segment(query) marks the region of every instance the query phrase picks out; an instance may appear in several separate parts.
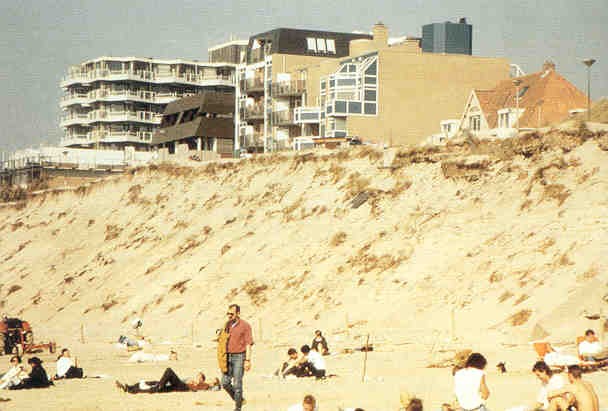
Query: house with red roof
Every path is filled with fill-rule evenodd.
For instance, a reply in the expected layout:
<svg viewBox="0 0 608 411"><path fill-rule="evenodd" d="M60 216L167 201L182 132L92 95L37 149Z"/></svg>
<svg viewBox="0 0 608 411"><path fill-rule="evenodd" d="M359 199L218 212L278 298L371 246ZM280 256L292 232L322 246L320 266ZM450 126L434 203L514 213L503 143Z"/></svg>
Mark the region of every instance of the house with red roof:
<svg viewBox="0 0 608 411"><path fill-rule="evenodd" d="M554 63L547 61L543 66L542 71L502 81L492 90L474 89L469 96L460 122L459 131L468 131L477 136L484 137L506 138L515 135L518 130L531 130L547 126L567 119L571 110L579 110L587 104L587 96L556 71Z"/></svg>

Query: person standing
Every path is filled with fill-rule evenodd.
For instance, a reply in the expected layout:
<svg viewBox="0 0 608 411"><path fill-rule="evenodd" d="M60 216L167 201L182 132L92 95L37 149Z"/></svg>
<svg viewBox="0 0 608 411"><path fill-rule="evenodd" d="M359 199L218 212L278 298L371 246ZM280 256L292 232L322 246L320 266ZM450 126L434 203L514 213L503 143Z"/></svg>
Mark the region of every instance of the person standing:
<svg viewBox="0 0 608 411"><path fill-rule="evenodd" d="M243 376L245 371L249 371L251 368L252 348L253 342L251 326L247 322L240 318L240 307L236 304L231 304L228 308L227 314L228 318L224 331L228 336L226 347L226 358L227 364L226 371L222 371L222 386L235 402L235 411L240 411L244 402L243 395ZM222 344L223 339L220 339L218 344Z"/></svg>

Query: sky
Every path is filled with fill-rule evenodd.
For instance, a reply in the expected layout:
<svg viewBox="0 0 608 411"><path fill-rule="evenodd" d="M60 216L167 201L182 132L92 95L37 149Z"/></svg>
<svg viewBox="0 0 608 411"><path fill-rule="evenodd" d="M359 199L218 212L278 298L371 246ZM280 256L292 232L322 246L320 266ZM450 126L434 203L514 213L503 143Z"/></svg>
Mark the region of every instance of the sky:
<svg viewBox="0 0 608 411"><path fill-rule="evenodd" d="M484 0L389 0L381 1L301 0L297 2L285 0L235 1L227 0L165 1L149 0L0 0L0 152L46 144L57 144L62 134L59 124L61 90L58 84L70 65L104 55L207 60L207 48L226 41L232 36L245 39L253 34L279 27L307 28L334 31L370 30L374 23L381 21L389 28L391 36L409 35L421 36L421 25L466 17L473 26L473 54L478 56L505 57L518 64L527 73L538 72L546 58L555 61L558 71L582 90L586 90L586 69L580 60L591 57L597 60L591 71L592 100L608 95L608 13L607 0Z"/></svg>

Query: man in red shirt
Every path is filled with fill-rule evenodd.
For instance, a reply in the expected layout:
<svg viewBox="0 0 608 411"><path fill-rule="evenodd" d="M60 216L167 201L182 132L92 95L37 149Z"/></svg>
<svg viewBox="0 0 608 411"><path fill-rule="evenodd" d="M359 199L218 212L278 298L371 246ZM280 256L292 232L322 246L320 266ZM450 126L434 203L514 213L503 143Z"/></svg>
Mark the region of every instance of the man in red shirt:
<svg viewBox="0 0 608 411"><path fill-rule="evenodd" d="M222 374L222 386L235 402L235 411L240 411L243 403L243 388L242 381L244 372L251 370L251 358L253 341L251 327L248 323L240 318L240 307L235 304L231 304L227 312L228 320L226 324L226 331L229 335L226 349L228 366L227 372Z"/></svg>

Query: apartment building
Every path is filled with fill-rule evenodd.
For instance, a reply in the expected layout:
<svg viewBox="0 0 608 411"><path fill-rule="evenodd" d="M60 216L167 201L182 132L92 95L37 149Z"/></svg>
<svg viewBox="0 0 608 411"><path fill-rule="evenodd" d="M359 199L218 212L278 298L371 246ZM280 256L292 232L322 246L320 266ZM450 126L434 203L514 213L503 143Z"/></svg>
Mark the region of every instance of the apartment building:
<svg viewBox="0 0 608 411"><path fill-rule="evenodd" d="M307 90L308 81L305 71L294 71L295 67L324 62L336 62L350 54L351 41L359 39L371 39L371 35L365 34L280 28L251 36L248 42L244 64L240 65L237 71L238 85L237 89L236 132L236 148L253 152L283 149L290 147L292 138L302 135L302 125L295 122L294 110L309 104ZM312 89L318 89L318 79L315 79ZM314 130L318 129L318 124L313 126Z"/></svg>
<svg viewBox="0 0 608 411"><path fill-rule="evenodd" d="M283 53L272 53L273 49L254 35L248 49L248 64L238 69L240 100L239 144L243 147L260 149L263 144L265 151L284 148L303 143L330 146L342 143L351 138L387 144L418 144L434 131L441 120L460 116L470 90L474 88L490 88L500 81L509 78L510 65L507 59L479 57L462 54L423 53L420 37L389 37L389 29L379 22L373 28L371 34L344 39L339 54L337 42L322 34L304 34L300 36L279 36ZM299 55L286 54L288 50L298 50ZM326 57L335 50L335 58Z"/></svg>
<svg viewBox="0 0 608 411"><path fill-rule="evenodd" d="M422 27L422 41L421 45L423 52L436 53L461 54L472 55L472 25L467 24L466 18L462 18L456 23L449 22L427 24Z"/></svg>
<svg viewBox="0 0 608 411"><path fill-rule="evenodd" d="M60 103L62 110L60 125L65 132L60 145L68 147L84 147L106 149L120 149L126 146L132 146L139 150L149 149L153 133L159 128L163 111L167 104L179 98L199 93L204 90L215 90L234 89L235 81L235 65L227 63L205 63L187 60L164 60L148 58L126 57L98 57L70 68L66 77L61 82L61 87L64 93Z"/></svg>

